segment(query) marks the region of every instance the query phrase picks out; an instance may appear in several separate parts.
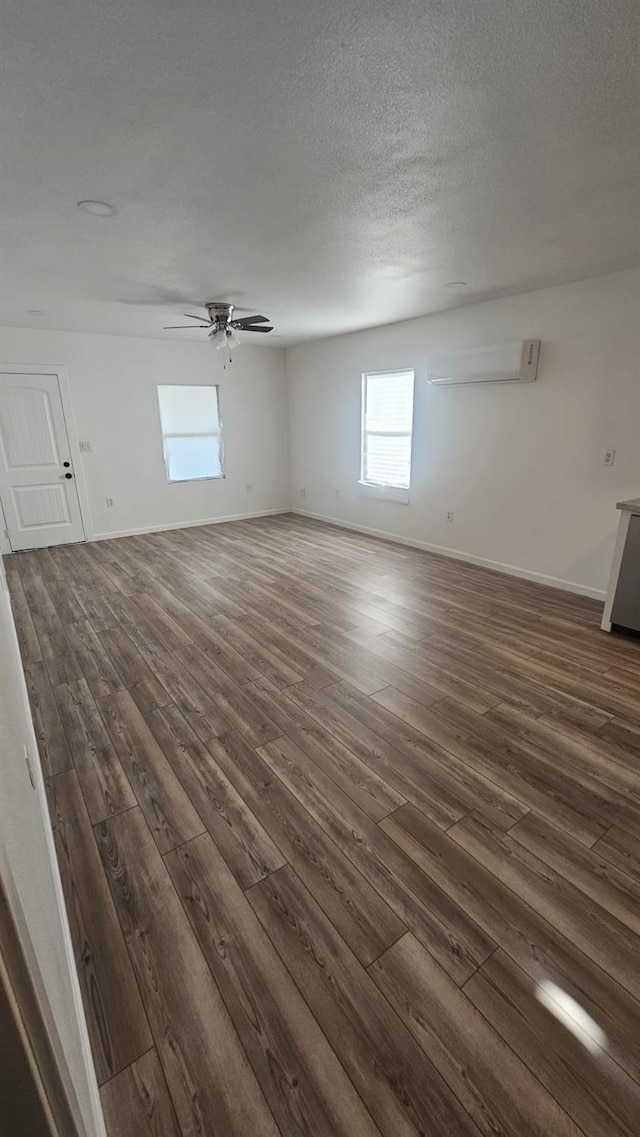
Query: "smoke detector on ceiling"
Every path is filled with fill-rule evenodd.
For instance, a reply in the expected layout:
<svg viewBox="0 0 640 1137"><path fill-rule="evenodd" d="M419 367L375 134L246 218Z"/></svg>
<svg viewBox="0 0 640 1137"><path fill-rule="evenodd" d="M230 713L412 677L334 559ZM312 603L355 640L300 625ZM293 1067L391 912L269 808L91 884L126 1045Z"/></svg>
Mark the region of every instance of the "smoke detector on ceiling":
<svg viewBox="0 0 640 1137"><path fill-rule="evenodd" d="M114 215L116 211L114 207L108 203L100 201L90 200L82 200L77 203L77 207L85 212L95 216L106 217Z"/></svg>

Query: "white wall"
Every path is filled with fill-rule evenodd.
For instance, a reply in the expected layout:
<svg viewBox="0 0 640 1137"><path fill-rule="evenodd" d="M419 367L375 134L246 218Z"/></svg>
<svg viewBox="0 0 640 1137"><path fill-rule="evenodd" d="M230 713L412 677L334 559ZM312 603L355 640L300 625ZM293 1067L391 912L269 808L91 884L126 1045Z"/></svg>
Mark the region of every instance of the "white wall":
<svg viewBox="0 0 640 1137"><path fill-rule="evenodd" d="M104 1137L103 1123L76 972L48 814L42 773L28 703L3 566L0 560L0 873L48 1033L57 1055L61 1075L80 1134L87 1137ZM25 748L30 760L35 786L31 784L25 758Z"/></svg>
<svg viewBox="0 0 640 1137"><path fill-rule="evenodd" d="M636 270L495 301L289 349L287 353L292 503L296 509L505 566L514 566L535 577L565 582L597 595L605 590L617 521L616 500L640 494L640 271ZM415 367L416 382L412 488L410 505L371 500L358 496L361 374L365 371L404 368ZM530 385L485 385L441 389L429 386L424 377L428 351L510 343L527 337L543 340L538 383ZM602 467L603 450L616 448L615 467ZM454 510L454 523L446 523L446 511Z"/></svg>
<svg viewBox="0 0 640 1137"><path fill-rule="evenodd" d="M80 458L88 499L87 536L103 536L280 509L288 505L285 355L281 349L242 346L233 356L233 362L224 372L220 353L203 343L5 328L0 330L0 364L63 365L68 371L72 404L79 440L91 442L92 452ZM165 476L156 386L169 383L219 383L227 479L168 485ZM114 499L114 508L106 508L106 497Z"/></svg>

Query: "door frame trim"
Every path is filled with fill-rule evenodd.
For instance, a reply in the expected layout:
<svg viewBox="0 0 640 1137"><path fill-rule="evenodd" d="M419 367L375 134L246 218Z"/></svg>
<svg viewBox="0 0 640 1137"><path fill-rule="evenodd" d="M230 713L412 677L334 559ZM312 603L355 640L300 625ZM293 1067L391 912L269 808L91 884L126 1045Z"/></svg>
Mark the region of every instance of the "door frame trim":
<svg viewBox="0 0 640 1137"><path fill-rule="evenodd" d="M69 1103L59 1067L60 1056L56 1054L48 1035L35 990L2 880L0 880L0 981L4 987L6 1000L14 1019L16 1030L22 1042L24 1053L42 1109L52 1137L80 1137Z"/></svg>
<svg viewBox="0 0 640 1137"><path fill-rule="evenodd" d="M93 541L94 533L87 484L80 450L68 369L64 365L39 363L35 364L6 362L2 361L0 365L0 373L35 375L53 375L57 377L61 400L63 416L72 460L78 497L81 521L84 532L85 541ZM12 552L9 542L4 536L4 525L0 531L0 555Z"/></svg>

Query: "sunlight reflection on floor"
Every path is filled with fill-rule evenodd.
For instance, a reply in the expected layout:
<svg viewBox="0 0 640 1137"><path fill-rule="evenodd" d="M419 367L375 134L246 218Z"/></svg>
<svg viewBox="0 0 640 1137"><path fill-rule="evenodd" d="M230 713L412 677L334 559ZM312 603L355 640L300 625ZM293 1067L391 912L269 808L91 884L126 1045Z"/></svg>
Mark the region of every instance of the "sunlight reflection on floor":
<svg viewBox="0 0 640 1137"><path fill-rule="evenodd" d="M537 985L536 997L591 1053L596 1053L607 1048L607 1039L603 1030L575 999L556 984L550 980L544 979Z"/></svg>

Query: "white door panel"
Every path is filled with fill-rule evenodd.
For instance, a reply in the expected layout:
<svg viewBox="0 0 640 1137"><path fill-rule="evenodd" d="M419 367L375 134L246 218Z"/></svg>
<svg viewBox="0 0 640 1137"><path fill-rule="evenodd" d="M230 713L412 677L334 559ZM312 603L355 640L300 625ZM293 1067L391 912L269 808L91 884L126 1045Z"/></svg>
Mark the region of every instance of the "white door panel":
<svg viewBox="0 0 640 1137"><path fill-rule="evenodd" d="M68 507L68 498L64 485L36 485L28 486L11 487L16 513L21 529L25 530L43 526L71 524Z"/></svg>
<svg viewBox="0 0 640 1137"><path fill-rule="evenodd" d="M53 374L15 374L3 371L0 375L0 495L11 546L14 551L81 541L85 539L57 376Z"/></svg>

